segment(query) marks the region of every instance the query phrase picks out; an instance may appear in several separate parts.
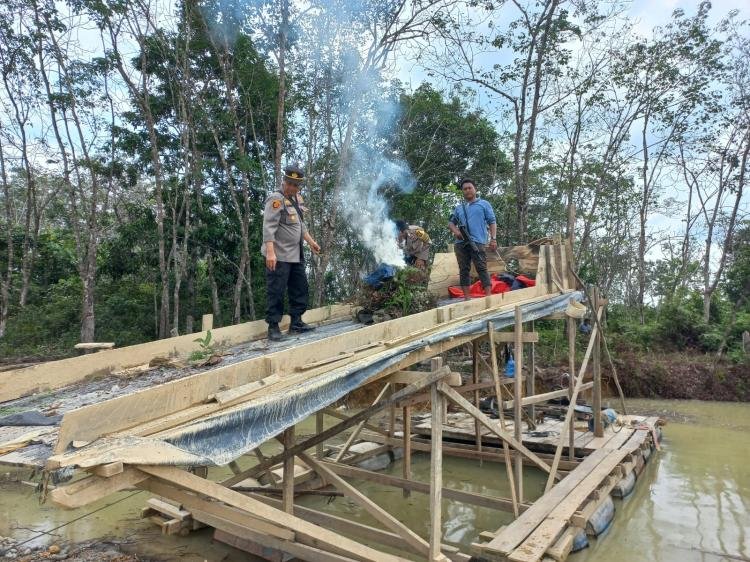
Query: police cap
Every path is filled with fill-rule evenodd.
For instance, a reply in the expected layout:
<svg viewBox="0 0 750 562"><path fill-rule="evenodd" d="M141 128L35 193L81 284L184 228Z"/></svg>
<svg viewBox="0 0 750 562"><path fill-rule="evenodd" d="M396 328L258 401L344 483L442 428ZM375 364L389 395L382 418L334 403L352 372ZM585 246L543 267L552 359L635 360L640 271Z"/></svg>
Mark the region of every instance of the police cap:
<svg viewBox="0 0 750 562"><path fill-rule="evenodd" d="M290 164L283 170L284 180L290 183L297 184L303 183L305 179L304 172L299 164Z"/></svg>

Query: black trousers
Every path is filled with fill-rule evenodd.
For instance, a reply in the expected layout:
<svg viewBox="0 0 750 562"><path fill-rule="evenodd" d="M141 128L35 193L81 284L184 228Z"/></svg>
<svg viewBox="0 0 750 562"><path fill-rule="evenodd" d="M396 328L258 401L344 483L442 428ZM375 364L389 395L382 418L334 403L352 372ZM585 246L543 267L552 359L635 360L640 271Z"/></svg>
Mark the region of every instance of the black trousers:
<svg viewBox="0 0 750 562"><path fill-rule="evenodd" d="M278 261L274 272L266 268L267 295L267 304L266 321L270 324L280 322L284 309L284 294L288 293L289 308L292 320L299 319L307 309L308 301L308 283L303 262L294 263Z"/></svg>
<svg viewBox="0 0 750 562"><path fill-rule="evenodd" d="M460 284L463 288L471 285L470 271L472 261L482 283L482 286L486 288L491 286L490 276L487 267L485 250L485 246L481 244L476 244L478 251L474 252L468 244L460 243L456 243L454 249L458 264L460 280Z"/></svg>

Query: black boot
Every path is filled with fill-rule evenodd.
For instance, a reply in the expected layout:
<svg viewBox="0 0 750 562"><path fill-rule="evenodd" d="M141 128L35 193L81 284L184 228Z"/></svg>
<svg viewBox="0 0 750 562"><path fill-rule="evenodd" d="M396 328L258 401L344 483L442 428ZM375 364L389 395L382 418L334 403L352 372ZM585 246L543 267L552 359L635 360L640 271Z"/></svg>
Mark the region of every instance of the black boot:
<svg viewBox="0 0 750 562"><path fill-rule="evenodd" d="M315 330L315 327L310 325L306 323L300 318L293 318L288 332L293 333L302 333L309 332Z"/></svg>
<svg viewBox="0 0 750 562"><path fill-rule="evenodd" d="M268 323L268 339L272 341L281 341L285 339L285 335L281 333L279 328L278 323Z"/></svg>

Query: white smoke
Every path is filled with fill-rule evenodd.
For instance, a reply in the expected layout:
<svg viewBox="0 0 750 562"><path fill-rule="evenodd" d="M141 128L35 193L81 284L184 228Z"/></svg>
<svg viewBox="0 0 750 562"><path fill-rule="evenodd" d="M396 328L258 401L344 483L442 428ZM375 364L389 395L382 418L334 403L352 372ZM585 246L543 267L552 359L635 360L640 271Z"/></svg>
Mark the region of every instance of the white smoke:
<svg viewBox="0 0 750 562"><path fill-rule="evenodd" d="M388 186L397 187L403 191L409 192L414 189L416 182L406 162L387 158L384 154L379 154L364 147L357 147L351 166L358 168L351 180L343 186L342 211L352 226L359 240L372 253L376 263L385 263L397 266L404 266L403 252L398 247L396 239L397 231L395 224L388 216L387 202L380 192L381 188Z"/></svg>

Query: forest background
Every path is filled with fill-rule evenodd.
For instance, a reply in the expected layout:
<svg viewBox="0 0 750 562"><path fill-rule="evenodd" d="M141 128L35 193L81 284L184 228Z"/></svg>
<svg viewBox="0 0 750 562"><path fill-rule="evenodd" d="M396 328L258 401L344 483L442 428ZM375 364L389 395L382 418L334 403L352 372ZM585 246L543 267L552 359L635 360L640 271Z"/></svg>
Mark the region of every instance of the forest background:
<svg viewBox="0 0 750 562"><path fill-rule="evenodd" d="M195 331L201 314L213 312L215 327L264 317L264 265L260 252L263 199L278 186L283 164L302 161L309 178L304 188L306 220L323 253L307 257L313 307L350 298L363 273L396 254L393 219L402 218L427 229L438 251L451 243L445 221L460 197L456 181L471 176L498 214L500 245L515 245L555 233L575 236L575 260L585 282L598 285L610 300L609 328L618 360L632 364L654 354L705 364L714 378L742 372L728 398L750 398L750 382L741 334L750 328L750 207L746 189L750 148L750 34L741 9L716 14L708 1L675 11L666 24L647 30L629 14L629 2L577 0L495 1L483 0L225 0L5 0L0 6L0 354L5 363L68 356L78 341L115 341L118 347Z"/></svg>

